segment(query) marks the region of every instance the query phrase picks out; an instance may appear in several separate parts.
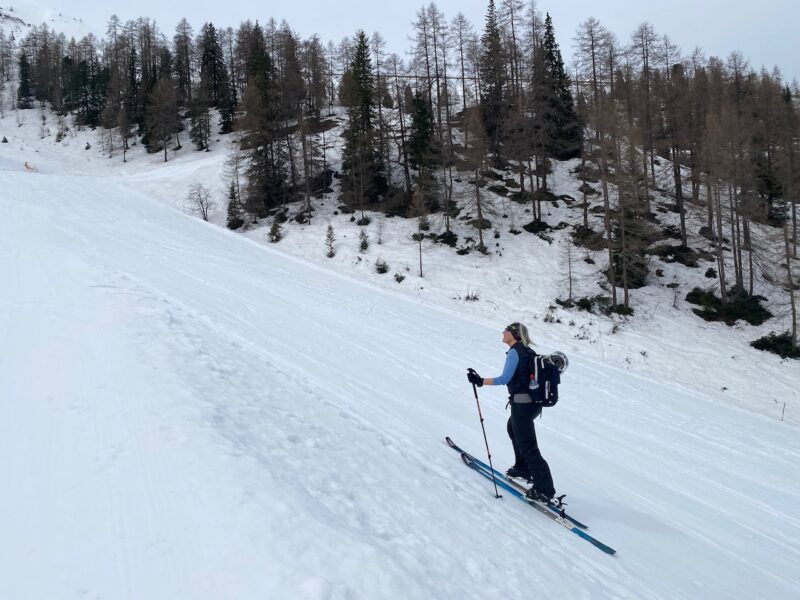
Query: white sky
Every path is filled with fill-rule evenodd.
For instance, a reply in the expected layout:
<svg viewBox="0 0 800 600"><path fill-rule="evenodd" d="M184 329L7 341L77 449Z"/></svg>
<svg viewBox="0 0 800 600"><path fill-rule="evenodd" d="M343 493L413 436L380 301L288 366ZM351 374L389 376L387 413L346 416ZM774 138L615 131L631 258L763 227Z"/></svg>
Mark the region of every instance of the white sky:
<svg viewBox="0 0 800 600"><path fill-rule="evenodd" d="M702 47L706 54L725 57L733 50L740 50L755 68L779 66L786 79L800 78L800 37L792 30L800 24L800 2L796 0L702 0L675 0L659 2L636 0L538 0L539 10L551 13L565 60L570 60L575 32L580 23L593 15L625 42L638 24L649 20L659 34L666 34L688 55L696 45ZM143 15L154 18L165 31L171 34L180 18L185 16L196 31L207 20L218 26L236 26L246 18L263 22L272 16L279 22L284 18L303 38L317 32L325 43L331 39L336 42L360 29L369 32L380 31L387 41L389 51L402 53L410 47L408 39L415 13L423 3L381 2L377 0L307 0L277 4L238 0L177 0L171 3L160 0L140 0L136 2L84 0L40 0L102 29L109 16L115 12L123 21ZM439 0L436 4L450 20L459 10L469 18L476 30L481 31L488 0Z"/></svg>

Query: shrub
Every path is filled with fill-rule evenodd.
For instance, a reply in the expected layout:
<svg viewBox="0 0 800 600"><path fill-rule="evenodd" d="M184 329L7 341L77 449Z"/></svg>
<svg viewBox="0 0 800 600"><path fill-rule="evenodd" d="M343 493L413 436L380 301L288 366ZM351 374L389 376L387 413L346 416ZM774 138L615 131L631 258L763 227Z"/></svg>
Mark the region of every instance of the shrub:
<svg viewBox="0 0 800 600"><path fill-rule="evenodd" d="M698 260L702 260L713 261L713 256L707 252L701 251L696 251L686 246L678 245L660 244L647 252L659 256L664 262L671 263L677 262L691 268L695 268L699 267Z"/></svg>
<svg viewBox="0 0 800 600"><path fill-rule="evenodd" d="M435 240L440 243L447 245L451 247L455 247L459 236L452 231L448 231L436 236Z"/></svg>
<svg viewBox="0 0 800 600"><path fill-rule="evenodd" d="M523 226L524 230L535 234L549 230L550 226L543 220L533 221Z"/></svg>
<svg viewBox="0 0 800 600"><path fill-rule="evenodd" d="M467 223L474 228L483 230L492 229L492 224L488 219L484 218L479 219L475 218Z"/></svg>
<svg viewBox="0 0 800 600"><path fill-rule="evenodd" d="M602 295L597 295L590 297L583 297L575 300L575 305L579 310L592 311L595 305L602 307L607 307L610 303L610 299Z"/></svg>
<svg viewBox="0 0 800 600"><path fill-rule="evenodd" d="M634 312L633 308L629 306L625 306L624 304L618 304L610 308L610 312L626 316L633 316Z"/></svg>
<svg viewBox="0 0 800 600"><path fill-rule="evenodd" d="M767 299L759 295L749 296L732 290L729 294L729 302L723 303L712 291L695 288L685 296L687 302L701 306L701 309L692 309L695 314L709 322L721 321L730 326L734 325L740 318L752 325L760 325L773 316L768 310L761 306L761 302Z"/></svg>
<svg viewBox="0 0 800 600"><path fill-rule="evenodd" d="M401 274L397 273L394 276L394 278L397 283L401 283L405 278L405 276Z"/></svg>
<svg viewBox="0 0 800 600"><path fill-rule="evenodd" d="M329 224L327 228L326 235L326 247L327 251L326 256L329 258L333 258L335 255L333 244L335 240L335 236L334 231L332 224Z"/></svg>
<svg viewBox="0 0 800 600"><path fill-rule="evenodd" d="M364 253L368 249L369 243L369 238L367 233L365 229L361 229L359 236L359 250Z"/></svg>
<svg viewBox="0 0 800 600"><path fill-rule="evenodd" d="M565 308L571 308L575 306L575 302L570 298L563 300L556 298L555 300L556 304Z"/></svg>
<svg viewBox="0 0 800 600"><path fill-rule="evenodd" d="M750 343L751 346L759 350L771 352L778 355L782 358L791 358L800 359L800 348L792 344L792 338L789 332L778 334L771 332L771 333L756 340Z"/></svg>
<svg viewBox="0 0 800 600"><path fill-rule="evenodd" d="M603 232L595 232L590 228L586 228L582 226L577 226L573 234L573 239L576 245L582 246L593 251L598 251L606 249L607 246Z"/></svg>
<svg viewBox="0 0 800 600"><path fill-rule="evenodd" d="M271 243L276 243L282 239L282 231L281 224L277 218L275 218L269 231L268 238Z"/></svg>
<svg viewBox="0 0 800 600"><path fill-rule="evenodd" d="M389 269L388 265L385 261L381 259L377 259L375 265L376 272L380 274L384 274L389 271L387 270Z"/></svg>

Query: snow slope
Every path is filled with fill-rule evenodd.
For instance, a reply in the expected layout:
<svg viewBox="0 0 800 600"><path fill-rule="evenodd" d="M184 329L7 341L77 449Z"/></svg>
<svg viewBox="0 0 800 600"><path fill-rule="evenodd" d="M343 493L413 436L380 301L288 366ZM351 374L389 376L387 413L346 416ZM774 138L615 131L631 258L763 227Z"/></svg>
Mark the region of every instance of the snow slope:
<svg viewBox="0 0 800 600"><path fill-rule="evenodd" d="M68 41L71 37L79 40L90 33L96 33L103 29L84 23L83 19L65 14L60 9L48 7L26 0L7 1L0 5L0 26L7 34L12 33L19 39L25 36L34 27L46 25L48 30L53 30L58 34L63 33Z"/></svg>
<svg viewBox="0 0 800 600"><path fill-rule="evenodd" d="M684 300L686 293L696 286L707 288L715 283L703 275L712 262L702 262L696 270L654 258L650 271L663 270L664 277L651 276L651 284L630 294L635 312L634 318L608 318L555 306L554 298L567 296L564 240L570 230L552 231L553 245L527 232L515 236L508 231L530 221L529 208L484 191L484 200L494 198L497 213L491 217L496 229L485 232L490 253L456 256L453 248L425 241L423 253L424 278L418 276L417 244L410 239L417 226L413 219L384 219L372 212L367 253L358 252L359 227L345 214L337 213L337 191L315 201L313 222L304 226L293 222L284 227L284 238L274 249L422 302L455 311L492 326L518 319L528 324L541 347L582 354L673 387L675 396L689 392L800 426L800 362L753 349L748 343L772 331L785 331L790 327L787 297L759 281L755 291L771 299L767 306L776 316L758 327L705 322L690 311L695 307ZM201 183L210 189L217 207L211 211L210 222L224 227L226 216L225 159L231 148L233 136L215 136L209 152L195 152L182 133L183 149L170 151L166 164L161 153L147 155L140 144L132 148L123 164L118 140L111 158L101 141L102 131L76 127L69 117L63 141L57 142L58 118L48 110L7 111L0 121L0 134L10 141L0 145L0 166L23 173L26 161L41 173L80 174L92 178L109 178L133 192L141 192L188 213L185 200L190 184ZM598 284L605 280L606 253L574 249L574 297L604 293ZM555 193L581 198L580 183L570 171L573 162L555 163L549 182ZM562 204L557 208L548 206L544 219L551 223L578 221L578 213ZM328 164L336 166L342 142L337 128L328 134ZM265 245L271 220L263 220L243 233L252 240ZM336 258L326 259L324 243L328 223L336 228ZM461 246L477 233L460 219L451 221ZM687 205L692 232L704 224L702 208ZM456 185L456 198L469 199L473 193L464 176ZM690 237L690 247L702 249L710 243L696 233ZM383 259L391 269L385 276L375 273L375 260ZM677 224L677 214L659 214L663 224ZM594 230L602 230L601 215L590 215ZM433 217L433 231L442 231L441 217ZM782 257L761 257L778 266ZM654 208L672 201L659 196ZM475 303L464 301L472 293L481 299ZM290 216L302 208L290 206ZM394 276L406 278L399 285ZM662 170L670 171L665 160Z"/></svg>
<svg viewBox="0 0 800 600"><path fill-rule="evenodd" d="M797 598L800 594L800 438L794 425L722 404L717 398L643 377L583 352L572 355L562 403L537 422L541 446L575 515L589 523L593 534L620 552L611 558L510 498L495 500L486 481L466 469L442 440L447 434L478 455L483 442L464 368L471 365L489 377L502 364L501 321L436 307L338 275L179 212L110 178L21 172L13 159L0 157L0 457L0 541L0 598L332 598L527 598L531 596L575 598ZM480 396L496 465L510 464L502 389L482 388Z"/></svg>

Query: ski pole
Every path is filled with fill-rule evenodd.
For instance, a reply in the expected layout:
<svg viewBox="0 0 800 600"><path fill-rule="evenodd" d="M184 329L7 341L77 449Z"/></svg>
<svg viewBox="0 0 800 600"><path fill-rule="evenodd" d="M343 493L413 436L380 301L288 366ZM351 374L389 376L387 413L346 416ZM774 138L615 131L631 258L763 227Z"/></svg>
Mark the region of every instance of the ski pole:
<svg viewBox="0 0 800 600"><path fill-rule="evenodd" d="M484 419L482 414L478 397L476 385L473 383L472 385L478 411L482 430L487 452L487 455L495 491L495 498L499 498L503 497L498 492L496 480L492 463L492 460L484 425ZM468 372L478 375L471 367Z"/></svg>

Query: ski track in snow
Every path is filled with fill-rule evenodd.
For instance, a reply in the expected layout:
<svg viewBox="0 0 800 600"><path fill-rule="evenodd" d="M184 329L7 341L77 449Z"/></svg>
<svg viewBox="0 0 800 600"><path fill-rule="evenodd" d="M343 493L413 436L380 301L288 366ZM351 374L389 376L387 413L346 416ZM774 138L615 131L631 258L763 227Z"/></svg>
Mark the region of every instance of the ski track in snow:
<svg viewBox="0 0 800 600"><path fill-rule="evenodd" d="M465 366L500 364L499 328L350 280L184 215L106 179L4 172L0 213L0 333L0 456L0 480L13 484L0 503L0 598L305 598L312 599L433 598L527 598L532 594L573 598L794 598L800 596L797 566L800 556L800 445L795 427L717 403L578 354L573 356L563 393L568 400L536 422L541 447L574 514L591 526L591 533L620 552L612 559L510 498L494 499L487 482L468 470L442 440L447 434L478 456L484 447L471 390L464 382ZM506 437L503 389L481 388L480 396L496 467L503 468L513 459Z"/></svg>

